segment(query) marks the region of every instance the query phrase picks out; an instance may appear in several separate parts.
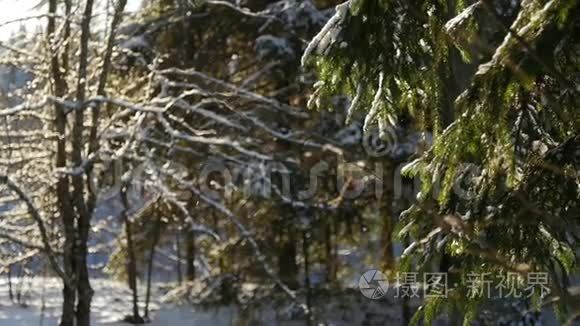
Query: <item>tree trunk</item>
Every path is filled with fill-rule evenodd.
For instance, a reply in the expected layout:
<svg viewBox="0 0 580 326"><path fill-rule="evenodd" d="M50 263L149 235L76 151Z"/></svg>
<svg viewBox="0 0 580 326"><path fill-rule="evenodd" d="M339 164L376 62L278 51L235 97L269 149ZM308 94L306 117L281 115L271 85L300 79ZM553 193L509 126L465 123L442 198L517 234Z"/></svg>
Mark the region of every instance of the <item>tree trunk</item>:
<svg viewBox="0 0 580 326"><path fill-rule="evenodd" d="M217 214L212 210L210 210L209 214L211 214L213 222L214 230L219 230L219 223ZM225 270L224 262L221 252L218 259L219 273L220 274L224 274Z"/></svg>
<svg viewBox="0 0 580 326"><path fill-rule="evenodd" d="M127 273L129 286L132 292L132 302L133 304L132 315L128 321L134 323L142 323L143 321L139 314L138 301L137 276L137 270L135 252L132 236L132 225L128 215L129 205L127 195L127 188L126 186L121 189L121 195L124 206L122 216L124 220L127 246Z"/></svg>
<svg viewBox="0 0 580 326"><path fill-rule="evenodd" d="M11 274L12 266L8 266L7 276L8 280L9 294L9 298L11 302L14 302L13 286L12 285Z"/></svg>
<svg viewBox="0 0 580 326"><path fill-rule="evenodd" d="M24 282L23 276L24 278L24 270L23 263L21 263L18 274L17 278L20 280L18 284L18 286L16 290L16 302L19 304L23 303L22 302L22 290Z"/></svg>
<svg viewBox="0 0 580 326"><path fill-rule="evenodd" d="M75 231L74 211L71 202L68 177L63 174L59 174L56 186L57 203L64 230L63 260L64 274L69 278L69 282L64 281L62 315L60 323L61 326L74 326L76 293L76 287L73 282L76 270L74 261ZM55 114L55 124L57 135L58 133L56 148L56 168L64 168L67 162L66 151L66 116L61 105L57 103L54 104ZM62 71L69 66L60 67L59 57L55 54L51 56L51 76L53 84L53 92L56 97L61 97L65 95L66 91L66 82L63 75L66 71ZM56 47L55 32L56 25L55 16L57 12L57 0L49 0L47 34L51 48ZM70 1L65 1L66 6L65 11L69 10ZM65 22L65 32L68 31L68 26Z"/></svg>
<svg viewBox="0 0 580 326"><path fill-rule="evenodd" d="M154 262L155 250L159 241L160 236L161 232L161 215L158 211L158 215L154 227L153 239L152 240L151 245L148 262L147 280L146 295L145 309L144 316L145 320L149 320L149 305L150 301L151 289L152 274Z"/></svg>
<svg viewBox="0 0 580 326"><path fill-rule="evenodd" d="M383 271L392 271L395 267L395 259L393 249L393 240L392 235L394 228L395 221L393 212L394 190L392 184L394 177L394 172L395 168L392 164L384 165L386 169L382 176L386 182L381 183L387 188L384 190L380 203L379 216L383 222L381 235L382 251L382 267Z"/></svg>
<svg viewBox="0 0 580 326"><path fill-rule="evenodd" d="M304 260L305 285L305 291L307 311L305 320L305 324L308 326L312 325L312 300L311 295L310 272L309 249L308 235L307 231L302 231L302 240Z"/></svg>
<svg viewBox="0 0 580 326"><path fill-rule="evenodd" d="M327 282L332 286L336 285L336 258L334 254L333 237L333 221L334 220L330 219L325 222L325 249L327 276Z"/></svg>
<svg viewBox="0 0 580 326"><path fill-rule="evenodd" d="M442 131L455 120L455 100L470 83L475 72L478 66L476 62L470 63L465 63L462 58L458 50L453 47L449 47L447 55L449 64L448 66L449 72L445 81L445 85L446 91L444 95L447 100L447 105L443 107L446 110L442 112ZM447 273L448 282L452 284L461 277L455 272L450 272L450 269L453 264L454 258L445 252L443 252L439 268L440 272ZM463 317L463 313L454 306L449 313L450 324L457 325L462 323ZM457 0L447 0L447 18L450 19L456 16Z"/></svg>
<svg viewBox="0 0 580 326"><path fill-rule="evenodd" d="M77 214L78 232L78 237L76 240L76 246L74 254L78 281L77 286L77 292L78 298L76 316L77 326L86 326L90 325L90 307L93 294L89 279L87 261L88 250L87 245L90 228L91 213L87 207L85 199L85 186L83 174L76 174L71 177L73 186L72 201ZM88 45L91 34L90 30L94 0L87 0L85 6L81 23L81 33L79 47L79 60L76 93L76 101L84 104L86 96L87 73L89 52ZM83 136L84 126L84 108L82 107L74 112L74 121L71 134L72 138L72 149L71 154L72 162L75 167L81 167L83 163L83 158L84 140Z"/></svg>
<svg viewBox="0 0 580 326"><path fill-rule="evenodd" d="M176 254L177 258L176 267L177 276L179 285L182 285L183 279L181 265L181 243L180 236L181 230L178 229L176 233Z"/></svg>
<svg viewBox="0 0 580 326"><path fill-rule="evenodd" d="M135 320L139 318L138 303L137 275L136 261L135 254L132 241L132 233L131 226L129 221L127 221L126 226L127 247L128 253L128 276L130 285L133 295L132 294L133 304L133 316Z"/></svg>
<svg viewBox="0 0 580 326"><path fill-rule="evenodd" d="M90 230L90 220L88 215L83 218L79 218L79 240L77 244L76 265L77 263L77 275L78 279L77 284L77 292L78 298L76 314L76 318L77 326L86 326L90 325L90 311L91 303L94 292L90 284L90 279L87 260L88 254L88 238Z"/></svg>
<svg viewBox="0 0 580 326"><path fill-rule="evenodd" d="M194 280L196 275L195 266L195 236L194 232L191 227L188 227L185 234L186 236L186 278L189 283Z"/></svg>
<svg viewBox="0 0 580 326"><path fill-rule="evenodd" d="M92 299L94 291L91 287L90 282L86 258L87 256L87 247L85 241L80 247L78 259L79 268L78 275L78 282L77 286L78 298L77 308L76 312L77 326L86 326L90 325L90 312Z"/></svg>
<svg viewBox="0 0 580 326"><path fill-rule="evenodd" d="M76 289L69 285L65 284L63 290L63 299L62 314L60 324L60 326L74 326L75 314Z"/></svg>
<svg viewBox="0 0 580 326"><path fill-rule="evenodd" d="M297 249L296 238L294 234L294 230L290 228L287 229L287 234L282 234L282 241L281 248L278 255L278 266L279 270L278 274L281 280L291 289L299 289L298 275L299 269L297 262L296 263Z"/></svg>

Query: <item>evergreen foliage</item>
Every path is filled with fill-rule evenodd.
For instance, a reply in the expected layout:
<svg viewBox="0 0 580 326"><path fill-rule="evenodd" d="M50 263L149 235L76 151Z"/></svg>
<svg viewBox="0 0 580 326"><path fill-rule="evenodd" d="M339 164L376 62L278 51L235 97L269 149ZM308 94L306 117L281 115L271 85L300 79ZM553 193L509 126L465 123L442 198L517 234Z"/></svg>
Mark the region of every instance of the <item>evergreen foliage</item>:
<svg viewBox="0 0 580 326"><path fill-rule="evenodd" d="M415 204L401 215L399 236L415 240L405 251L404 266L425 266L444 255L451 255L455 267L465 272L549 272L553 292L563 294L568 286L567 278L576 261L580 223L580 176L578 172L580 147L578 104L578 1L548 1L524 0L514 5L509 1L437 1L352 0L338 6L334 16L309 45L303 58L303 64L313 64L319 73L320 82L311 102L320 105L331 95L344 92L353 96L350 111L366 110L365 130L375 123L383 130L397 125L396 117L403 113L411 115L422 130L432 130L435 136L434 145L405 168L404 173L419 176L423 184ZM454 299L471 312L465 314L466 322L472 317L479 304L464 300L466 285L462 282L450 292L450 306ZM424 311L426 320L432 320L432 305L440 306L442 302L432 301ZM456 81L466 70L469 77L465 83ZM460 52L463 63L453 59Z"/></svg>

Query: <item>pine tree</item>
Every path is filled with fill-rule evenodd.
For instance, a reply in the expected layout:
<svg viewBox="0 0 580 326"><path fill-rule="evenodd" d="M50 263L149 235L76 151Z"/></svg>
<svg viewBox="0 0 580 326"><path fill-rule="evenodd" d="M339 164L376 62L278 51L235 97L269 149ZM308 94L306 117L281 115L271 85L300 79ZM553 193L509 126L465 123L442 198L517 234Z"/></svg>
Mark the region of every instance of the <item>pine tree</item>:
<svg viewBox="0 0 580 326"><path fill-rule="evenodd" d="M398 125L397 117L403 114L413 116L417 128L434 134L433 145L406 167L403 172L420 177L423 186L414 205L401 215L399 228L400 236L414 240L405 252L400 265L407 268L416 263L422 269L447 255L462 272L518 273L524 278L531 272L548 273L552 292L559 296L562 306L578 311L577 302L567 291L568 276L574 269L579 235L580 199L578 88L579 65L577 57L579 1L557 1L523 0L517 3L499 0L463 1L443 1L351 0L337 6L336 13L310 43L302 59L303 65L314 65L321 79L310 103L321 106L331 96L341 92L351 95L350 115L356 110L366 111L365 132L377 127L383 135ZM449 292L450 301L432 300L423 311L427 323L442 307L458 305L467 309L466 322L476 317L480 299L464 300L468 290L463 277Z"/></svg>

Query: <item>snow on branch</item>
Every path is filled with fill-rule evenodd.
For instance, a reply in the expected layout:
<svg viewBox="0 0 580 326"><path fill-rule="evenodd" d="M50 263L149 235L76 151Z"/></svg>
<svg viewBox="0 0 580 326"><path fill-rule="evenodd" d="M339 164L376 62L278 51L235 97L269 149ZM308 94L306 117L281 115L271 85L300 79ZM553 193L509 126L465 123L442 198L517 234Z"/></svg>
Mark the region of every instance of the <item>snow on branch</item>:
<svg viewBox="0 0 580 326"><path fill-rule="evenodd" d="M478 8L482 5L482 1L478 1L465 9L459 14L453 18L448 21L445 25L445 30L446 28L447 33L452 34L456 33L458 29L463 28L468 20L472 17Z"/></svg>
<svg viewBox="0 0 580 326"><path fill-rule="evenodd" d="M13 181L6 175L0 175L0 183L5 185L12 191L16 193L20 200L22 200L26 206L30 215L35 221L38 227L44 248L43 250L47 255L52 268L65 282L70 283L70 281L68 277L59 266L56 255L50 243L47 230L40 212L34 204L32 200L20 186Z"/></svg>
<svg viewBox="0 0 580 326"><path fill-rule="evenodd" d="M224 102L214 99L204 99L194 105L189 105L183 98L190 95L189 92L185 92L177 98L171 99L169 103L165 107L166 110L174 106L175 106L184 110L196 113L210 119L214 120L219 123L238 130L245 132L247 131L247 129L235 122L231 121L225 117L208 110L207 110L202 107L212 104L221 104Z"/></svg>
<svg viewBox="0 0 580 326"><path fill-rule="evenodd" d="M250 10L246 8L240 7L232 3L227 1L217 0L203 0L203 3L211 5L222 6L232 9L237 12L250 17L261 18L270 19L274 18L273 16L262 13L257 13Z"/></svg>
<svg viewBox="0 0 580 326"><path fill-rule="evenodd" d="M263 160L267 160L268 161L274 159L270 156L266 155L247 149L241 145L238 141L233 141L228 138L206 137L194 136L183 133L173 128L167 120L160 114L156 114L157 119L165 129L166 132L173 137L179 139L194 143L198 143L210 145L221 145L233 148L243 154Z"/></svg>
<svg viewBox="0 0 580 326"><path fill-rule="evenodd" d="M45 100L41 101L42 102L32 104L30 103L23 103L13 107L5 109L0 110L0 116L5 116L14 115L23 111L40 109L46 105L46 101Z"/></svg>
<svg viewBox="0 0 580 326"><path fill-rule="evenodd" d="M347 14L350 4L350 0L337 6L335 15L331 17L320 31L310 42L304 52L301 61L302 66L305 66L312 54L316 51L323 53L335 42L342 27L342 25L347 16Z"/></svg>
<svg viewBox="0 0 580 326"><path fill-rule="evenodd" d="M104 96L97 96L89 99L82 103L69 101L56 97L52 96L48 96L48 99L67 108L71 110L86 109L92 104L99 104L106 103L115 105L129 109L133 111L141 112L145 112L156 113L164 112L164 109L159 108L150 106L131 103L125 100L109 98Z"/></svg>
<svg viewBox="0 0 580 326"><path fill-rule="evenodd" d="M169 68L156 72L162 75L174 74L178 75L194 77L200 78L208 82L221 86L228 90L233 91L233 94L243 97L253 101L269 104L274 110L282 112L292 116L307 118L309 115L297 108L291 107L275 100L247 90L221 80L209 76L193 69L187 69Z"/></svg>
<svg viewBox="0 0 580 326"><path fill-rule="evenodd" d="M257 258L268 275L287 295L292 300L296 302L298 301L297 297L294 291L287 287L281 279L277 276L275 272L267 261L265 256L262 252L257 242L253 237L251 232L241 223L239 218L231 211L221 203L205 194L191 182L174 176L174 175L166 173L161 170L158 170L159 173L171 178L181 186L189 190L190 191L208 205L226 216L230 221L238 230L243 238L247 240L253 248ZM308 310L304 303L299 303L302 308L306 311Z"/></svg>

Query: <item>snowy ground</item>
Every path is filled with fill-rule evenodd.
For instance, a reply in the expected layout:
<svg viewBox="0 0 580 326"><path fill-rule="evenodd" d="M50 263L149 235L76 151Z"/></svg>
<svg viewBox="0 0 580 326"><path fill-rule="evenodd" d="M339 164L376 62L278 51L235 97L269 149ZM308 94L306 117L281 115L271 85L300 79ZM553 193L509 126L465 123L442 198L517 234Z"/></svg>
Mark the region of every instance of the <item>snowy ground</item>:
<svg viewBox="0 0 580 326"><path fill-rule="evenodd" d="M13 291L15 295L21 285L21 303L13 302L9 299L8 283L6 278L0 278L0 326L27 326L31 325L52 326L58 324L61 308L61 284L58 279L48 278L37 278L23 279L21 284L13 284ZM248 325L304 325L304 321L299 318L293 320L282 317L271 308L265 308L243 313L238 308L231 306L223 306L215 308L197 308L190 305L179 306L160 302L160 293L155 293L152 301L150 314L152 321L149 325L155 326L182 325L209 325L213 326ZM93 279L91 283L95 293L92 306L92 324L97 325L129 325L120 322L131 310L131 293L125 284L101 279ZM321 315L329 325L359 325L369 318L382 320L381 325L386 320L393 321L392 325L399 325L400 308L395 305L385 306L377 302L373 307L368 307L368 301L357 294L354 301L346 303L342 299L327 304L327 308ZM142 302L144 298L144 291L140 291Z"/></svg>
<svg viewBox="0 0 580 326"><path fill-rule="evenodd" d="M153 297L150 316L152 321L149 325L155 326L184 325L202 326L261 325L282 325L287 326L304 325L304 320L286 308L276 309L265 307L245 312L234 306L223 306L212 308L202 308L189 305L178 306L160 301L161 293L156 293ZM21 284L13 284L13 293L18 292L18 287L22 285L21 303L10 302L7 278L0 278L0 326L27 326L31 325L52 326L58 324L61 308L61 284L58 279L44 278L24 279ZM356 291L348 294L324 301L318 315L325 325L345 326L350 325L400 325L401 306L388 301L368 301ZM131 310L131 296L126 284L100 279L93 279L91 283L95 293L92 306L92 325L129 325L120 322ZM144 300L144 291L140 291L140 301Z"/></svg>
<svg viewBox="0 0 580 326"><path fill-rule="evenodd" d="M181 306L160 302L161 291L154 291L150 310L151 326L189 325L197 326L266 325L281 325L285 326L304 325L304 320L284 308L275 309L266 306L249 311L243 311L234 306L222 306L210 308L195 307L189 304ZM50 326L58 325L61 308L61 284L58 279L48 278L23 278L22 283L12 284L15 297L18 291L22 294L19 304L15 298L13 303L9 297L7 278L0 278L0 326L27 326L31 325ZM330 296L316 300L316 311L317 319L321 325L345 326L350 325L402 325L402 312L400 302L386 298L376 301L365 299L357 290L347 290L343 294ZM92 325L129 325L120 321L131 311L131 294L126 284L102 279L92 279L92 285L95 291L92 307ZM522 320L518 318L504 325L560 325L551 311L544 311L542 321L520 324ZM439 318L434 324L438 326L448 324L445 318ZM144 301L144 291L140 290L140 301ZM418 302L411 304L416 307Z"/></svg>
<svg viewBox="0 0 580 326"><path fill-rule="evenodd" d="M57 325L60 316L61 290L61 283L56 279L26 279L22 285L22 304L10 302L7 278L1 278L0 283L0 326L20 326L39 325L50 326ZM126 285L106 280L92 280L92 285L95 291L92 308L92 319L94 325L127 325L120 322L131 310L131 300L130 293ZM182 307L165 304L161 304L156 296L153 300L151 308L152 326L183 325L231 325L235 322L233 310L225 308L210 310L195 310L192 306ZM15 293L19 285L13 284ZM44 312L41 306L44 299L45 305Z"/></svg>

